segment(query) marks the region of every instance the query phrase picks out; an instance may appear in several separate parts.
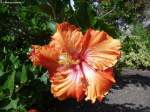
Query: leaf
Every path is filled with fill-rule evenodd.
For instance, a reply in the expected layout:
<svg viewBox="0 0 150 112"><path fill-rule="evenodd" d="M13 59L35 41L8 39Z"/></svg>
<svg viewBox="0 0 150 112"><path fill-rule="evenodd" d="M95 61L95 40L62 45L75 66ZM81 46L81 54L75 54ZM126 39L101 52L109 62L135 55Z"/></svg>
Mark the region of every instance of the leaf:
<svg viewBox="0 0 150 112"><path fill-rule="evenodd" d="M5 46L3 49L3 53L5 53L6 55L7 51L6 47Z"/></svg>
<svg viewBox="0 0 150 112"><path fill-rule="evenodd" d="M14 71L10 74L9 75L4 83L5 84L1 87L4 89L9 89L10 93L10 95L12 95L15 85L15 77L16 71Z"/></svg>
<svg viewBox="0 0 150 112"><path fill-rule="evenodd" d="M23 65L21 74L20 75L20 83L26 83L28 78L27 75L27 71L25 65Z"/></svg>
<svg viewBox="0 0 150 112"><path fill-rule="evenodd" d="M33 18L31 19L33 27L35 24L36 26L36 20L37 19Z"/></svg>
<svg viewBox="0 0 150 112"><path fill-rule="evenodd" d="M17 105L19 100L18 98L14 100L12 98L10 102L10 103L4 107L2 108L4 109L8 111L8 110L13 109L17 109Z"/></svg>
<svg viewBox="0 0 150 112"><path fill-rule="evenodd" d="M5 74L4 69L3 63L1 61L0 64L0 77L4 75Z"/></svg>
<svg viewBox="0 0 150 112"><path fill-rule="evenodd" d="M56 31L56 23L52 21L48 23L48 26L52 32L53 33L57 32Z"/></svg>
<svg viewBox="0 0 150 112"><path fill-rule="evenodd" d="M0 70L0 77L4 75L5 73L4 72Z"/></svg>
<svg viewBox="0 0 150 112"><path fill-rule="evenodd" d="M11 54L11 57L10 55L9 59L13 65L14 68L17 69L19 67L20 63L18 59L15 55Z"/></svg>
<svg viewBox="0 0 150 112"><path fill-rule="evenodd" d="M39 78L41 82L42 81L45 85L48 83L48 72L46 72Z"/></svg>
<svg viewBox="0 0 150 112"><path fill-rule="evenodd" d="M114 38L117 37L117 33L115 27L113 25L105 23L105 21L101 19L98 19L97 21L97 25L96 23L95 28L99 28L98 29L106 31L109 35L113 36Z"/></svg>
<svg viewBox="0 0 150 112"><path fill-rule="evenodd" d="M82 3L81 1L78 7L77 14L76 12L76 17L78 21L80 26L84 29L88 28L89 26L90 28L90 19L88 13L88 9L89 7L87 2L86 1L82 1Z"/></svg>

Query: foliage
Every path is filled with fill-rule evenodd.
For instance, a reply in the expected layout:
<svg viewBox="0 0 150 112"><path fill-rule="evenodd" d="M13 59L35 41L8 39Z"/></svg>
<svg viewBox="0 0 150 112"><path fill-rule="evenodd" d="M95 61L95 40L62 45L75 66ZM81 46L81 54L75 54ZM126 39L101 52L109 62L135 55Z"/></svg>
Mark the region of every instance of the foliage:
<svg viewBox="0 0 150 112"><path fill-rule="evenodd" d="M150 43L149 45L150 41L150 32L148 30L144 29L142 25L140 24L136 24L134 27L133 32L132 30L132 35L128 37L124 37L123 42L122 40L123 48L123 55L120 62L120 66L124 67L140 69L147 69L145 68L149 69L150 67Z"/></svg>
<svg viewBox="0 0 150 112"><path fill-rule="evenodd" d="M39 7L35 6L26 6L14 5L16 6L4 4L0 5L0 14L3 16L0 16L0 33L0 52L1 50L0 59L1 59L0 66L0 111L13 111L26 112L26 109L30 108L37 102L43 102L43 107L45 101L43 100L45 99L49 99L49 95L44 95L48 97L44 98L42 97L38 97L43 93L45 94L49 92L47 77L46 76L41 74L42 73L46 71L40 68L36 68L32 66L28 59L27 54L28 51L31 46L31 44L43 44L47 43L49 39L49 35L51 32L48 25L51 21L49 15L41 11ZM42 110L45 111L47 110Z"/></svg>
<svg viewBox="0 0 150 112"><path fill-rule="evenodd" d="M33 107L38 109L44 112L49 112L52 110L49 106L53 100L49 90L49 83L46 72L44 75L45 70L39 67L34 67L28 59L27 54L32 44L40 44L40 45L48 43L50 40L50 35L55 32L55 26L57 22L68 21L80 27L84 32L88 27L93 27L94 29L103 30L107 32L115 38L121 38L123 45L123 56L118 65L118 67L149 68L150 66L150 58L149 58L150 47L148 43L150 42L149 32L144 28L140 25L135 26L131 36L127 37L122 34L119 29L117 25L116 20L123 18L127 23L131 23L135 25L134 21L138 21L137 18L142 15L137 11L143 7L143 3L135 0L130 1L124 0L103 0L99 3L92 0L74 0L74 8L69 0L37 0L33 1L29 0L22 0L22 4L5 4L1 3L0 6L0 61L0 111L5 112L11 112L15 111L24 112ZM97 3L97 5L94 4Z"/></svg>

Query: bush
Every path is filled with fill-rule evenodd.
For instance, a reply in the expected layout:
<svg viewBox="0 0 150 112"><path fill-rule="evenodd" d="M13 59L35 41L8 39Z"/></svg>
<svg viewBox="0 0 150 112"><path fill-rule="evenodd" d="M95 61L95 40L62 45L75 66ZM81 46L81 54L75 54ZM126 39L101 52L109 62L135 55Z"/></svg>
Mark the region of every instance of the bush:
<svg viewBox="0 0 150 112"><path fill-rule="evenodd" d="M142 25L140 24L135 24L132 32L132 35L125 37L122 39L122 44L123 46L122 51L123 49L123 55L120 61L120 67L132 68L141 69L149 69L150 67L150 43L149 45L150 41L150 32L148 30L144 29Z"/></svg>

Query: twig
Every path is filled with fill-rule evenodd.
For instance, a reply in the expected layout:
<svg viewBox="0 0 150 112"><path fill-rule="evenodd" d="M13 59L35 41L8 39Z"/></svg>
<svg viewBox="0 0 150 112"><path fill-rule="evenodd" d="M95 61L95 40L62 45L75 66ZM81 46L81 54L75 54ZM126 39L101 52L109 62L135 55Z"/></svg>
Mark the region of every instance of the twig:
<svg viewBox="0 0 150 112"><path fill-rule="evenodd" d="M104 14L101 18L106 16L115 10L116 6L116 4L111 10Z"/></svg>
<svg viewBox="0 0 150 112"><path fill-rule="evenodd" d="M50 8L51 8L54 19L56 19L56 16L54 8L48 1L47 4Z"/></svg>

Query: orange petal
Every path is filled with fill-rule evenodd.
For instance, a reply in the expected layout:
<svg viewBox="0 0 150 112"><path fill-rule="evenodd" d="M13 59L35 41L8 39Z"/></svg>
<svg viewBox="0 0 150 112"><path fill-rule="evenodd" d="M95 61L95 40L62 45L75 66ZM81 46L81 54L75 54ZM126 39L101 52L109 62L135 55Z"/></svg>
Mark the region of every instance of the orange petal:
<svg viewBox="0 0 150 112"><path fill-rule="evenodd" d="M96 71L104 77L104 78L109 80L114 83L116 83L115 78L114 80L113 68L109 68L103 71L99 70Z"/></svg>
<svg viewBox="0 0 150 112"><path fill-rule="evenodd" d="M91 100L93 104L96 100L97 99L101 101L108 92L108 91L111 87L114 81L112 70L101 71L97 72L96 70L92 69L92 67L87 64L83 62L82 65L83 71L87 80L88 86L87 85L87 90L85 94L86 94L86 99L84 100Z"/></svg>
<svg viewBox="0 0 150 112"><path fill-rule="evenodd" d="M103 32L105 31L100 31L96 30L96 31L90 28L91 29L88 29L84 36L84 41L85 41L89 42L85 44L89 47L90 47L95 45L109 38L112 38L106 34L108 33Z"/></svg>
<svg viewBox="0 0 150 112"><path fill-rule="evenodd" d="M79 31L79 28L77 28L74 26L66 22L65 23L59 24L57 25L57 29L56 33L52 36L52 40L51 43L55 45L58 48L66 51L74 55L75 54L80 52L81 48L80 42L83 35L81 34L83 33Z"/></svg>
<svg viewBox="0 0 150 112"><path fill-rule="evenodd" d="M82 99L84 95L85 87L84 78L81 70L79 66L80 65L76 65L76 66L68 70L60 71L53 75L53 77L51 77L51 91L54 95L54 97L58 97L58 99L62 100L67 98L70 97L76 98L78 101Z"/></svg>
<svg viewBox="0 0 150 112"><path fill-rule="evenodd" d="M29 59L33 62L34 65L39 65L43 66L49 70L49 71L53 71L58 65L57 61L59 53L60 52L53 47L49 45L40 46L36 45L34 45L33 44L32 49L29 55Z"/></svg>
<svg viewBox="0 0 150 112"><path fill-rule="evenodd" d="M94 30L90 28L90 29L87 30L83 38L82 39L82 48L84 49L88 49L86 48L91 47L109 38L111 38L111 37L107 35L108 34L103 31L101 31L101 32L97 30L98 31L94 31Z"/></svg>
<svg viewBox="0 0 150 112"><path fill-rule="evenodd" d="M88 35L85 37L83 38L89 38L87 39L88 43L88 44L86 43L87 47L84 52L83 57L83 58L88 64L92 66L96 69L99 69L104 70L110 67L114 66L120 56L120 52L119 50L121 46L120 43L120 41L116 39L114 39L108 35L108 34L104 32L100 32L92 30L89 30L90 35ZM87 41L83 41L85 42Z"/></svg>

